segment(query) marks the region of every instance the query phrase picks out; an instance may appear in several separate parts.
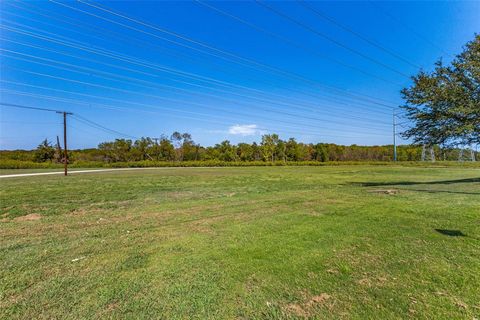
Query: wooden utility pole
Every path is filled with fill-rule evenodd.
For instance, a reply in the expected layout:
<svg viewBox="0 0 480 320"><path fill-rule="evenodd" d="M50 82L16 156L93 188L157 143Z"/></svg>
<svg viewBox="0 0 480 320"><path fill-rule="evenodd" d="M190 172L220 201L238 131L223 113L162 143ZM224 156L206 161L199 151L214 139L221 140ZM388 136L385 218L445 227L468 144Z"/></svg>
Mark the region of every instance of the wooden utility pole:
<svg viewBox="0 0 480 320"><path fill-rule="evenodd" d="M397 161L397 153L396 136L396 128L397 124L396 123L396 119L395 108L393 108L393 147L394 161Z"/></svg>
<svg viewBox="0 0 480 320"><path fill-rule="evenodd" d="M68 167L68 159L67 140L67 115L72 115L72 113L63 111L61 112L56 112L63 114L63 119L64 139L64 175L67 176L68 172L67 165Z"/></svg>

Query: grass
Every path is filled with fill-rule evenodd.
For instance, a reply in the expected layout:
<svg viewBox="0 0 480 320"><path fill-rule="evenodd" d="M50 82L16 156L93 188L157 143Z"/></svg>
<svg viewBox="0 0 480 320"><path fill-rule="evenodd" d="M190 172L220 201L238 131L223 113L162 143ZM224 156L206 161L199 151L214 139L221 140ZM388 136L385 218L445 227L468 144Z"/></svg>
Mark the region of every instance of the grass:
<svg viewBox="0 0 480 320"><path fill-rule="evenodd" d="M294 319L298 318L339 319L399 319L403 318L440 319L480 318L480 171L473 168L432 168L364 166L329 167L176 168L72 175L1 179L0 318L39 319L141 318L186 319Z"/></svg>

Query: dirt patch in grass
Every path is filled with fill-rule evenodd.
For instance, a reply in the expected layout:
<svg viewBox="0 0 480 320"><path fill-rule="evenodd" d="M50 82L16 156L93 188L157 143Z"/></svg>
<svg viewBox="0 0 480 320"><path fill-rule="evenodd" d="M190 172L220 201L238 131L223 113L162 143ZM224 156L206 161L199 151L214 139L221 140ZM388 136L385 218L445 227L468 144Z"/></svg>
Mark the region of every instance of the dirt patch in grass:
<svg viewBox="0 0 480 320"><path fill-rule="evenodd" d="M330 310L333 306L333 301L332 296L326 293L322 293L318 295L310 296L309 298L305 298L301 303L289 303L283 308L285 313L289 315L293 315L299 317L303 317L305 318L310 317L315 314L315 310L321 307L326 307Z"/></svg>
<svg viewBox="0 0 480 320"><path fill-rule="evenodd" d="M300 306L301 305L295 304L288 304L284 309L285 313L292 315L298 316L299 317L303 317L305 318L309 316L309 313Z"/></svg>
<svg viewBox="0 0 480 320"><path fill-rule="evenodd" d="M313 296L307 303L308 306L319 305L323 305L332 297L328 294L326 293L322 293L319 295Z"/></svg>
<svg viewBox="0 0 480 320"><path fill-rule="evenodd" d="M15 221L33 221L40 220L42 218L41 215L33 213L34 214L29 214L27 215L14 218Z"/></svg>

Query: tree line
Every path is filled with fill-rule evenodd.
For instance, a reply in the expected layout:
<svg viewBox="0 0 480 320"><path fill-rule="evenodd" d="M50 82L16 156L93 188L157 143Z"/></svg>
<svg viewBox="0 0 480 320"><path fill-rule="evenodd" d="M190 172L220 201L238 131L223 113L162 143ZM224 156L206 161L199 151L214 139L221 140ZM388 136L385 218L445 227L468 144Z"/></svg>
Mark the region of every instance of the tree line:
<svg viewBox="0 0 480 320"><path fill-rule="evenodd" d="M93 161L109 163L145 161L166 161L170 162L195 161L205 161L214 160L228 162L250 162L254 161L275 162L289 162L312 161L324 162L333 161L393 161L393 145L387 145L379 146L341 145L330 143L307 143L299 142L293 138L283 140L276 134L267 134L263 135L260 142L232 144L230 141L226 140L212 146L202 146L194 141L189 133L174 132L171 136L164 136L157 138L143 137L137 140L121 139L100 143L97 148L69 151L69 161ZM34 151L0 151L1 159L8 159L41 162L63 162L61 147L53 144L44 139ZM402 145L397 148L398 161L421 161L422 145ZM457 148L445 148L435 145L433 149L437 160L458 160L461 151Z"/></svg>

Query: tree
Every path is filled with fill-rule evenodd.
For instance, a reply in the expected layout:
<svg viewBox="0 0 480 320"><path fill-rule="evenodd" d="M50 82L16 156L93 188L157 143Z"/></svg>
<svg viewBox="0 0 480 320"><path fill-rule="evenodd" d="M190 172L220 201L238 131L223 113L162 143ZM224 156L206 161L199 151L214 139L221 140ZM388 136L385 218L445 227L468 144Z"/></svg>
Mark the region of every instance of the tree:
<svg viewBox="0 0 480 320"><path fill-rule="evenodd" d="M327 148L324 144L320 143L314 146L314 159L318 161L325 162L329 161L329 158Z"/></svg>
<svg viewBox="0 0 480 320"><path fill-rule="evenodd" d="M251 146L252 148L252 155L253 159L252 160L256 161L260 161L262 159L262 155L261 146L260 146L255 142L253 142Z"/></svg>
<svg viewBox="0 0 480 320"><path fill-rule="evenodd" d="M219 150L219 160L224 161L234 161L237 159L236 148L230 144L230 141L226 140L218 144L214 147Z"/></svg>
<svg viewBox="0 0 480 320"><path fill-rule="evenodd" d="M148 137L146 138L142 137L141 139L135 141L133 146L135 155L138 160L148 160L146 159L152 160L152 158L149 152L154 144L152 139Z"/></svg>
<svg viewBox="0 0 480 320"><path fill-rule="evenodd" d="M175 147L177 156L177 160L181 161L186 160L198 160L199 150L200 146L195 144L190 134L186 133L174 132L171 136L171 140Z"/></svg>
<svg viewBox="0 0 480 320"><path fill-rule="evenodd" d="M55 149L47 139L44 139L37 147L34 154L34 161L37 162L44 162L53 160L55 155Z"/></svg>
<svg viewBox="0 0 480 320"><path fill-rule="evenodd" d="M238 158L242 161L250 161L255 160L254 153L254 146L247 143L239 143L237 149L237 154Z"/></svg>
<svg viewBox="0 0 480 320"><path fill-rule="evenodd" d="M452 62L454 74L454 78L457 85L453 87L456 89L454 96L457 100L456 108L452 114L461 125L458 133L464 140L464 144L480 143L480 34L477 34L474 40L466 44L464 51Z"/></svg>
<svg viewBox="0 0 480 320"><path fill-rule="evenodd" d="M295 139L294 138L290 138L286 143L286 151L285 149L286 156L288 161L297 161L297 151L298 145Z"/></svg>
<svg viewBox="0 0 480 320"><path fill-rule="evenodd" d="M480 35L476 35L474 40L465 45L464 51L455 58L450 66L445 66L442 61L438 61L433 72L429 73L422 71L417 75L413 77L413 85L400 91L406 102L402 107L406 112L406 117L414 123L413 127L402 133L404 137L413 139L414 143L430 145L455 145L480 143Z"/></svg>
<svg viewBox="0 0 480 320"><path fill-rule="evenodd" d="M182 160L188 161L191 160L198 160L199 154L199 150L200 146L196 144L195 143L189 133L183 133L182 136L182 140L183 140L181 148L182 152Z"/></svg>
<svg viewBox="0 0 480 320"><path fill-rule="evenodd" d="M268 161L275 161L275 149L277 144L279 140L279 138L277 134L267 134L262 136L262 143L261 141L262 152L264 159Z"/></svg>
<svg viewBox="0 0 480 320"><path fill-rule="evenodd" d="M132 148L132 140L121 139L117 139L113 142L106 142L99 144L99 150L101 150L104 155L105 160L111 162L125 162L131 160L132 156L131 152Z"/></svg>
<svg viewBox="0 0 480 320"><path fill-rule="evenodd" d="M276 159L286 162L286 144L284 140L279 139L276 146L275 151Z"/></svg>
<svg viewBox="0 0 480 320"><path fill-rule="evenodd" d="M175 149L173 145L170 140L166 137L162 136L158 145L158 149L157 158L158 160L171 161L175 160Z"/></svg>

